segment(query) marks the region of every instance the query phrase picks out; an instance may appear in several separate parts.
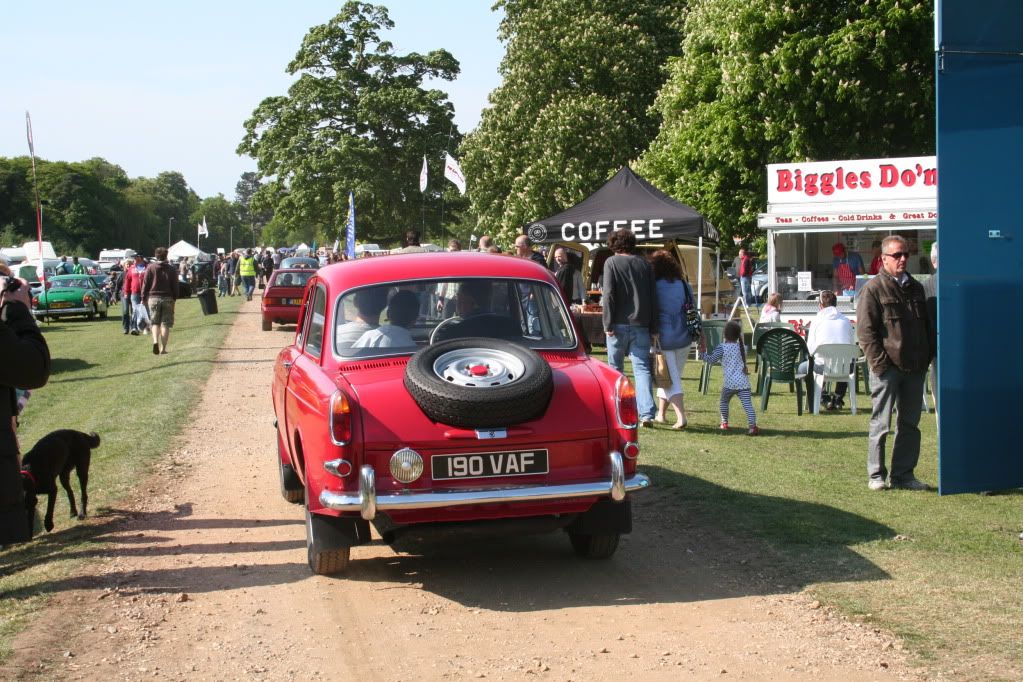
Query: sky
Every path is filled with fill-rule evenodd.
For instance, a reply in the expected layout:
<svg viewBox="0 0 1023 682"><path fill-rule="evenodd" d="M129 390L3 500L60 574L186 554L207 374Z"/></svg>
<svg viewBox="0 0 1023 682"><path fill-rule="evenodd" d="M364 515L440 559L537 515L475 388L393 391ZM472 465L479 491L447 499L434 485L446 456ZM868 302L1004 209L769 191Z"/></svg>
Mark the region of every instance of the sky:
<svg viewBox="0 0 1023 682"><path fill-rule="evenodd" d="M90 0L35 0L0 3L0 158L27 155L25 111L31 114L36 157L49 160L79 161L98 156L122 167L130 177L154 177L162 171L179 171L201 198L222 194L233 200L235 185L243 172L255 170L255 160L235 154L246 120L264 97L285 94L293 79L284 72L310 27L327 22L342 7L343 1L291 0ZM476 126L489 93L501 83L497 67L505 51L496 34L501 15L491 10L492 0L377 0L388 8L394 29L381 35L400 53L446 48L461 64L461 75L453 82L440 81L432 85L447 92L455 107L455 122L464 134Z"/></svg>

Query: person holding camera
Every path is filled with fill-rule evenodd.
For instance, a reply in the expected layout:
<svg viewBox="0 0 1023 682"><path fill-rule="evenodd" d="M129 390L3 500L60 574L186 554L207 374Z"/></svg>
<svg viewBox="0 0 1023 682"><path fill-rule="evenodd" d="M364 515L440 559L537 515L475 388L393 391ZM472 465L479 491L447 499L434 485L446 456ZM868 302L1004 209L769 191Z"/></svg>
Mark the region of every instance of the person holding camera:
<svg viewBox="0 0 1023 682"><path fill-rule="evenodd" d="M16 389L32 389L44 386L50 375L50 358L47 345L31 314L28 285L22 280L11 277L6 268L0 274L0 546L31 539L32 532L25 509L19 447L16 434L17 422L17 404Z"/></svg>

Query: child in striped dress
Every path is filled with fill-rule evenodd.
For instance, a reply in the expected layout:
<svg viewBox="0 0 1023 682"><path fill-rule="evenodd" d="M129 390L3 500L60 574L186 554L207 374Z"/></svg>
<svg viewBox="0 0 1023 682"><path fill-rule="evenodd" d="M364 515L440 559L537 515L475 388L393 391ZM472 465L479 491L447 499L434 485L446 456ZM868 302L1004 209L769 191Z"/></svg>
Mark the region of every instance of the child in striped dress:
<svg viewBox="0 0 1023 682"><path fill-rule="evenodd" d="M712 351L705 356L705 361L712 364L721 363L724 379L720 400L721 430L728 430L729 402L737 394L748 417L748 435L753 436L758 435L759 431L752 402L744 344L741 340L742 332L739 322L731 321L726 324L723 333L723 341Z"/></svg>

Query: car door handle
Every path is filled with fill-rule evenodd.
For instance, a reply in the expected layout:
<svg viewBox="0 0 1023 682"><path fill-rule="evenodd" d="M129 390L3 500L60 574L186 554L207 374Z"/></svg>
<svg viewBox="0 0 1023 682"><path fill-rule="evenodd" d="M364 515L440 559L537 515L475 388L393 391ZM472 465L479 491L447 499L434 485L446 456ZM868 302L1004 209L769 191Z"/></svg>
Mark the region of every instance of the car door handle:
<svg viewBox="0 0 1023 682"><path fill-rule="evenodd" d="M288 361L284 361L283 360L282 365L285 370L289 370L293 367L293 363Z"/></svg>

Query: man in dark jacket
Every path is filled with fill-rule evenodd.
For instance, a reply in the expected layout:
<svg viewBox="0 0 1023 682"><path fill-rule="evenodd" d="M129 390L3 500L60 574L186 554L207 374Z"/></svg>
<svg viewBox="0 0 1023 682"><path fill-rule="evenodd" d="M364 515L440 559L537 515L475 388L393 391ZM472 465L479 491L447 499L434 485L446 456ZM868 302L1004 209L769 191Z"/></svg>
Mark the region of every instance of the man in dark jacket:
<svg viewBox="0 0 1023 682"><path fill-rule="evenodd" d="M924 379L934 351L923 286L906 272L910 249L904 238L892 235L882 241L882 270L863 287L857 298L857 337L870 369L873 406L869 429L868 456L869 489L876 490L892 487L913 490L927 490L928 486L914 477L914 470L919 458L920 442L919 422L922 406ZM885 442L890 429L893 406L898 408L897 430L892 450L890 478L886 481Z"/></svg>
<svg viewBox="0 0 1023 682"><path fill-rule="evenodd" d="M178 276L175 268L167 262L168 252L165 247L158 247L155 251L156 260L148 265L142 278L142 300L146 302L150 316L153 339L152 350L154 354L166 354L169 333L174 323L174 306L179 294Z"/></svg>
<svg viewBox="0 0 1023 682"><path fill-rule="evenodd" d="M30 313L28 303L28 285L21 280L17 291L0 291L0 546L30 539L32 533L25 507L16 428L17 401L15 389L31 389L43 386L48 380L50 369L50 358L46 343ZM0 278L1 285L7 278Z"/></svg>
<svg viewBox="0 0 1023 682"><path fill-rule="evenodd" d="M609 247L613 253L603 264L602 320L606 336L608 363L620 372L624 372L624 358L627 353L632 361L638 411L643 426L652 426L655 410L652 392L651 360L650 351L652 338L657 336L658 308L655 280L652 267L644 258L636 254L636 241L634 233L626 228L613 232L609 239Z"/></svg>

